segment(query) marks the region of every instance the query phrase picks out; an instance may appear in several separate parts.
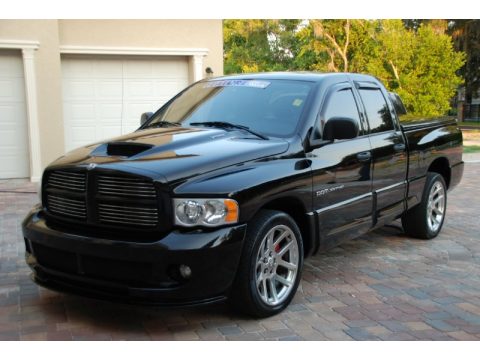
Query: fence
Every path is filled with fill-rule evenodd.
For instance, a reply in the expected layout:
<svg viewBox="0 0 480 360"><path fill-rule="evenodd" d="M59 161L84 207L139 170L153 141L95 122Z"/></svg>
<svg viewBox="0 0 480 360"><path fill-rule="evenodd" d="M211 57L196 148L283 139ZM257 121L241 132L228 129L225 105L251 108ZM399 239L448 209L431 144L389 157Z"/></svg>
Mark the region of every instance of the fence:
<svg viewBox="0 0 480 360"><path fill-rule="evenodd" d="M479 121L480 123L480 104L464 104L463 107L463 117L465 121Z"/></svg>

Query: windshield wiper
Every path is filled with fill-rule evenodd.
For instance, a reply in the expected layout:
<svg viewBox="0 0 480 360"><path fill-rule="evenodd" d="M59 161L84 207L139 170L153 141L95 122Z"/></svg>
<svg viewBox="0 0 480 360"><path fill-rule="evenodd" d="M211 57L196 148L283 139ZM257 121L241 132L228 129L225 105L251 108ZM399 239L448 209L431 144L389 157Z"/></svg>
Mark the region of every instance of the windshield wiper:
<svg viewBox="0 0 480 360"><path fill-rule="evenodd" d="M148 128L159 127L176 127L181 126L181 123L176 122L162 121L159 121L151 123L144 127L144 129Z"/></svg>
<svg viewBox="0 0 480 360"><path fill-rule="evenodd" d="M208 122L194 122L189 124L195 126L202 125L200 126L214 127L225 128L236 129L240 129L250 133L264 140L268 140L269 138L268 137L250 129L249 127L242 125L235 124L227 122L219 121L212 121Z"/></svg>

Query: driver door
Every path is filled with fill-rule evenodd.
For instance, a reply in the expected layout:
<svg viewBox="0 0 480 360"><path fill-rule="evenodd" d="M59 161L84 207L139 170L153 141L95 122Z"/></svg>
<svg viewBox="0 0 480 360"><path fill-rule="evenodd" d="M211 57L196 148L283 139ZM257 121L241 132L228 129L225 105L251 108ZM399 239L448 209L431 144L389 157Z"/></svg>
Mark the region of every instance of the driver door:
<svg viewBox="0 0 480 360"><path fill-rule="evenodd" d="M315 132L321 137L324 125L332 118L337 117L350 118L358 122L360 130L358 136L352 139L336 140L312 151L307 156L312 160L313 182L313 206L317 215L320 237L320 250L335 246L341 241L350 239L368 231L372 226L372 210L373 206L372 193L372 171L371 148L369 138L361 121L357 104L351 85L347 82L333 86L327 93L326 98L318 116Z"/></svg>

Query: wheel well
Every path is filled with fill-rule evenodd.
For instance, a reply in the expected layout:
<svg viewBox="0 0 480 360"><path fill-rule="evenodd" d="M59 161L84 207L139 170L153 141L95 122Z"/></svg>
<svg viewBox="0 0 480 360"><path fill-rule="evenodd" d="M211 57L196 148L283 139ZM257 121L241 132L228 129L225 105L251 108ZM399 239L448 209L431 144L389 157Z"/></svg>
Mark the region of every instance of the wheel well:
<svg viewBox="0 0 480 360"><path fill-rule="evenodd" d="M260 210L265 209L275 210L284 212L291 216L295 221L299 228L303 239L304 254L308 255L313 245L312 243L310 227L308 221L305 208L301 201L295 198L291 197L286 197L273 200L263 206Z"/></svg>
<svg viewBox="0 0 480 360"><path fill-rule="evenodd" d="M446 158L442 157L438 158L432 162L427 171L430 172L434 172L439 174L443 177L448 189L450 184L451 172L448 160Z"/></svg>

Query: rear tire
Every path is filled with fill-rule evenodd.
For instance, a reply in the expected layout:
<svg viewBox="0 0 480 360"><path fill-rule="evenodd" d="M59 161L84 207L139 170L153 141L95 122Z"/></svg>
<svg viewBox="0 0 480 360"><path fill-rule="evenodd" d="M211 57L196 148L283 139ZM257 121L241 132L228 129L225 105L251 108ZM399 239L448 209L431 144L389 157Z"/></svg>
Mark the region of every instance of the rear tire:
<svg viewBox="0 0 480 360"><path fill-rule="evenodd" d="M254 317L266 317L274 315L285 309L294 297L300 281L303 264L303 245L300 231L294 220L287 214L279 211L269 210L262 210L249 222L243 250L237 275L232 287L230 300L235 309Z"/></svg>
<svg viewBox="0 0 480 360"><path fill-rule="evenodd" d="M437 236L441 230L445 219L447 204L447 188L444 178L438 173L428 172L427 177L421 202L413 208L407 211L402 217L402 223L405 233L410 236L422 239L431 239Z"/></svg>

